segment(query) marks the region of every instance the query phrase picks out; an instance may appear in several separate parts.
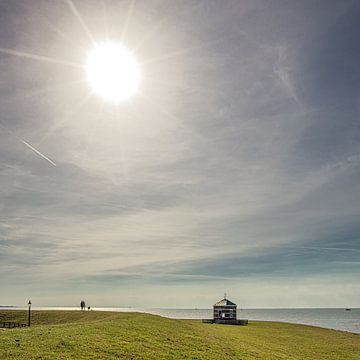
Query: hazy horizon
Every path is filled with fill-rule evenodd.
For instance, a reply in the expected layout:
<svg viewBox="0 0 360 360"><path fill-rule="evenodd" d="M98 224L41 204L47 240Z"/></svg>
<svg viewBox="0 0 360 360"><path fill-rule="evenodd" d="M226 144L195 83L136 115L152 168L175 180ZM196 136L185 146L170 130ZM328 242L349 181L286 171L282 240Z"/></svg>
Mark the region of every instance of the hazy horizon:
<svg viewBox="0 0 360 360"><path fill-rule="evenodd" d="M164 306L156 307L141 307L119 306L105 306L95 305L91 306L89 303L85 305L90 306L90 310L100 310L104 309L113 310L149 310L153 309L170 310L213 310L213 306L209 305L206 307L168 307ZM329 310L333 309L340 310L348 309L355 310L359 310L360 307L350 307L352 308L344 307L290 307L262 307L246 308L237 306L237 311L246 310L324 310L328 309ZM67 309L72 309L81 311L80 306L72 305L61 305L63 306L52 305L34 306L32 305L31 309L34 310L52 309L56 310ZM28 309L28 305L0 305L1 308L5 308Z"/></svg>
<svg viewBox="0 0 360 360"><path fill-rule="evenodd" d="M105 0L23 1L0 1L0 108L2 112L0 123L0 304L25 304L30 298L35 306L77 304L84 298L89 304L113 305L120 304L136 307L203 307L219 300L224 293L241 308L360 307L360 84L360 25L360 3L355 1L243 1L189 0L178 2L159 0L139 1ZM135 58L127 58L137 82L128 84L117 103L105 100L107 89L99 89L99 78L90 84L87 61L96 44L123 44ZM124 69L119 76L128 76Z"/></svg>

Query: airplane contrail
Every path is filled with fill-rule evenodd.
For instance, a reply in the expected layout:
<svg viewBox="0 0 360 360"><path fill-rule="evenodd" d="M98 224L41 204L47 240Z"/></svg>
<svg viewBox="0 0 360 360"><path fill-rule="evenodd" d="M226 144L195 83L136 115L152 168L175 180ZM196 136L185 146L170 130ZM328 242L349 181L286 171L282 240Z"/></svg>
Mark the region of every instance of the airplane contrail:
<svg viewBox="0 0 360 360"><path fill-rule="evenodd" d="M18 140L27 147L45 160L49 162L52 165L56 167L57 166L55 162L54 162L42 153L27 142L18 136L10 130L0 123L0 127Z"/></svg>

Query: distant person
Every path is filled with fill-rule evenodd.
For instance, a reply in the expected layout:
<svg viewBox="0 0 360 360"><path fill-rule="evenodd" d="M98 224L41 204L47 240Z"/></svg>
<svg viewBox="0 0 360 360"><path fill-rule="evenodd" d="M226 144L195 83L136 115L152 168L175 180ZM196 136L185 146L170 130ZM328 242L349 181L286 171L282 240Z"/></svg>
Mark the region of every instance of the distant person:
<svg viewBox="0 0 360 360"><path fill-rule="evenodd" d="M82 299L80 303L81 309L82 311L86 309L85 301L83 300Z"/></svg>

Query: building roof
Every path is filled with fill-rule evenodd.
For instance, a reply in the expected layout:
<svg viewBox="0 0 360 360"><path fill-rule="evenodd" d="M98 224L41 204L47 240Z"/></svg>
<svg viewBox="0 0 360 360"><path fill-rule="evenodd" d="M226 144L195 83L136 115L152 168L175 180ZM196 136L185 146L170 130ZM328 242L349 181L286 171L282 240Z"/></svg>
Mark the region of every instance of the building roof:
<svg viewBox="0 0 360 360"><path fill-rule="evenodd" d="M221 300L214 304L213 306L235 306L237 305L229 300L230 299L225 298Z"/></svg>

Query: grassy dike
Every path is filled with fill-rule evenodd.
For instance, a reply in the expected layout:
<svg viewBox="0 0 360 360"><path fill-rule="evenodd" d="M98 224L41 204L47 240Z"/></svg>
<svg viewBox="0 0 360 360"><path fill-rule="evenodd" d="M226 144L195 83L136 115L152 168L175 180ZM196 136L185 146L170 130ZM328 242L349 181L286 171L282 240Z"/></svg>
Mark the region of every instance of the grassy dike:
<svg viewBox="0 0 360 360"><path fill-rule="evenodd" d="M10 329L0 329L0 360L13 359L127 359L241 359L245 360L256 359L314 359L318 360L335 359L360 359L360 335L300 325L265 322L252 322L247 326L234 326L203 324L199 321L181 320L173 320L147 314L131 313L63 311L32 311L32 322L34 326L30 328ZM0 320L26 322L26 312L4 310L0 312Z"/></svg>

